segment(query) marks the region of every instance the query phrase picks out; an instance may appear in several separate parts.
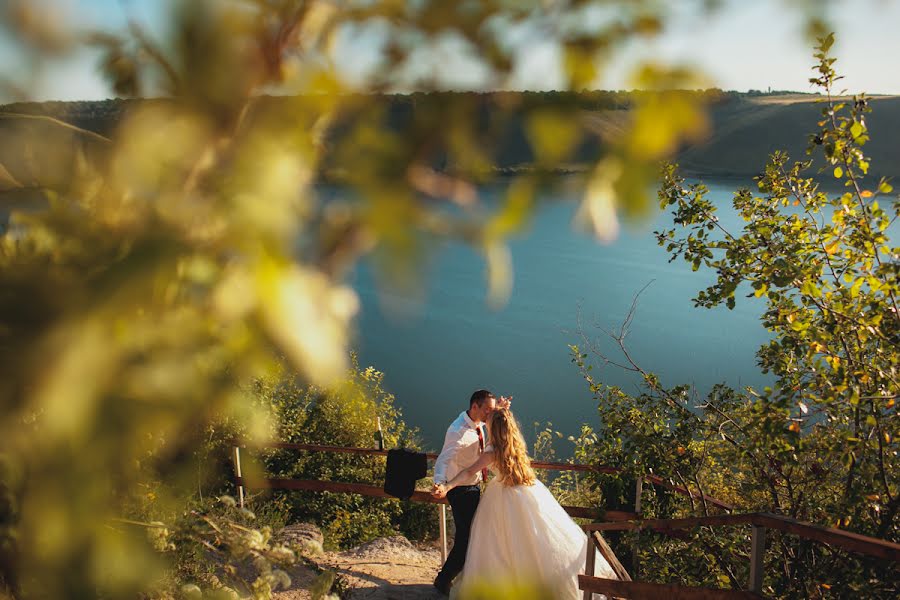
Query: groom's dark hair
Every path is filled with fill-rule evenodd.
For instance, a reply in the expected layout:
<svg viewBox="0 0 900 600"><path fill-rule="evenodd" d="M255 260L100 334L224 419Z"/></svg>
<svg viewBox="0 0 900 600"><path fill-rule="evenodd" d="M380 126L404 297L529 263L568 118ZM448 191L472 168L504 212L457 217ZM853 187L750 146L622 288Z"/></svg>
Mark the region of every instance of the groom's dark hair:
<svg viewBox="0 0 900 600"><path fill-rule="evenodd" d="M475 405L482 406L484 402L493 396L492 392L488 390L484 389L480 389L473 393L470 399L470 406Z"/></svg>

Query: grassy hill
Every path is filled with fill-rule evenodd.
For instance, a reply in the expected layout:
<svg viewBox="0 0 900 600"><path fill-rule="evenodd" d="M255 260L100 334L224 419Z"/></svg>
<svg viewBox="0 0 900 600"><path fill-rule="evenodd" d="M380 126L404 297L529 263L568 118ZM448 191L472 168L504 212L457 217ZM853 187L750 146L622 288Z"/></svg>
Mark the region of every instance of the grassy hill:
<svg viewBox="0 0 900 600"><path fill-rule="evenodd" d="M577 119L592 134L585 138L558 172L584 170L601 153L604 141L616 136L626 126L633 96L627 92L449 93L355 97L354 107L336 121L328 136L328 145L333 147L324 160L326 170L340 170L342 157L354 151L352 144L341 137L357 119L371 119L374 113L392 133L407 140L442 135L422 127L437 110L466 110L477 134L498 173L533 167L536 161L529 144L527 122L534 110L553 110ZM0 192L32 188L44 183L62 185L83 156L102 159L109 144L107 139L126 112L139 104L167 100L110 100L106 101L23 103L0 106ZM701 143L685 148L677 158L686 173L700 177L749 179L763 170L767 156L777 149L785 150L795 159L804 159L807 141L821 115L822 105L816 102L819 96L806 94L781 94L771 95L699 92L711 100L711 135ZM864 147L870 156L873 176L900 176L900 97L877 97L870 100L873 111L867 118L872 140ZM438 138L428 159L435 169L452 171L458 168L452 153L442 148L450 143ZM290 102L291 98L266 97L259 100L254 111L262 115L275 104ZM48 171L43 167L50 162L55 166Z"/></svg>
<svg viewBox="0 0 900 600"><path fill-rule="evenodd" d="M713 125L711 136L701 144L685 149L678 158L685 172L710 177L727 177L746 178L754 175L764 168L766 157L776 150L784 150L794 159L804 159L810 134L818 129L817 122L822 119L822 105L816 102L817 96L799 95L753 97L743 96L715 106L711 113ZM872 159L871 176L900 176L900 97L877 97L870 99L871 112L866 119L871 139L865 146L865 151Z"/></svg>

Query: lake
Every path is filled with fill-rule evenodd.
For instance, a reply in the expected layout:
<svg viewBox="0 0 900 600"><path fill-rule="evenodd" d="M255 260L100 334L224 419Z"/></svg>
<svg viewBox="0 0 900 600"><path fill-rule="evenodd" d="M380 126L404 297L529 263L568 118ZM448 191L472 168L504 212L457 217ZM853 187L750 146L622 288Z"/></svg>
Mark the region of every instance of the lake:
<svg viewBox="0 0 900 600"><path fill-rule="evenodd" d="M571 359L568 344L582 344L578 333L579 313L589 336L599 340L612 359L621 359L615 344L597 326L610 330L621 326L635 295L644 287L627 340L629 351L642 368L656 372L664 385L693 384L701 395L717 383L761 387L772 383L756 366L755 350L769 338L759 321L764 302L739 294L735 310L694 308L691 298L714 279L711 271L694 271L680 259L669 264L666 250L658 246L652 232L669 224L668 214L659 212L632 226L624 226L617 240L605 246L573 230L571 223L576 203L553 202L541 207L529 230L511 242L515 277L512 295L506 307L493 311L486 303L485 263L480 255L463 245L446 245L434 259L427 279L422 282L427 296L402 318L385 308L385 299L397 307L411 302L378 289L369 265L363 263L352 276L352 284L361 297L356 346L362 366L372 365L385 373L385 387L393 393L407 423L419 427L427 448L439 451L447 425L466 407L471 392L484 386L499 395L514 395L513 407L530 442L537 422L549 421L566 435L577 433L581 423L596 423L596 402ZM731 196L738 183L708 183L711 199L720 206L720 223L734 232L740 229L742 221L731 210ZM594 377L637 394L639 381L632 374L595 362Z"/></svg>

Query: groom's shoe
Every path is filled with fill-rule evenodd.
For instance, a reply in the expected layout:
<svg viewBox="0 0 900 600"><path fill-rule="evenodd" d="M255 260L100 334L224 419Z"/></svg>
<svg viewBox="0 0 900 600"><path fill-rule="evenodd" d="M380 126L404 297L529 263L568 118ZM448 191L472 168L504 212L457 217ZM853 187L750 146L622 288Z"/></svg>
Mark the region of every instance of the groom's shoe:
<svg viewBox="0 0 900 600"><path fill-rule="evenodd" d="M434 581L433 585L441 594L448 597L450 592L452 581L447 578L442 576L442 574L438 574Z"/></svg>

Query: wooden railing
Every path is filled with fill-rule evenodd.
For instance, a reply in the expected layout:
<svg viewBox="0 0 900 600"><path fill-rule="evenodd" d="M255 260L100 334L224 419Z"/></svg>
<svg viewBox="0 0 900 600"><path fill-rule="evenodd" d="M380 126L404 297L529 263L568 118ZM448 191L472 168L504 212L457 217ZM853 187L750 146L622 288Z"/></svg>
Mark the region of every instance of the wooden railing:
<svg viewBox="0 0 900 600"><path fill-rule="evenodd" d="M242 476L241 447L234 446L233 451L235 478L240 506L244 506L244 493L246 488L298 490L356 494L365 496L391 498L381 487L371 484L276 478L256 478L249 480ZM686 496L695 497L687 488L673 485L652 474L636 480L634 511L612 510L602 510L590 507L562 506L571 517L590 519L602 518L614 522L632 521L640 516L643 485L645 481ZM296 443L276 442L258 447L319 452L340 453L367 456L387 456L387 450ZM576 471L615 474L620 473L620 469L608 466L532 461L534 469L562 471ZM440 505L439 522L442 556L446 558L446 499L435 499L428 491L416 490L410 500L417 502L433 503ZM731 511L732 506L715 498L704 497L705 504ZM426 453L427 460L437 459L437 454Z"/></svg>
<svg viewBox="0 0 900 600"><path fill-rule="evenodd" d="M388 451L369 448L362 448L281 442L275 442L260 447L298 450L318 452L345 453L372 456L386 456ZM590 472L612 474L619 474L622 469L600 465L588 465L553 462L532 461L532 466L537 469L545 470ZM641 482L638 482L635 511L600 511L575 507L569 507L582 513L570 515L579 517L592 518L603 515L614 521L623 520L611 515L620 515L634 518L640 511ZM643 481L688 497L696 498L697 496L686 488L669 483L661 477L652 474L644 476ZM708 505L728 511L733 510L733 506L715 498L707 496L700 497ZM239 469L239 448L235 447L236 458L235 469ZM436 459L438 455L434 453L426 453L426 457L430 460ZM263 480L282 483L289 480ZM298 487L280 489L307 489ZM594 511L587 513L583 511Z"/></svg>
<svg viewBox="0 0 900 600"><path fill-rule="evenodd" d="M374 485L358 483L328 482L313 480L270 478L247 480L241 475L240 456L240 447L234 448L236 482L239 494L239 501L243 496L243 489L250 487L261 489L281 489L315 491L325 491L337 493L353 493L367 496L391 498L382 488ZM318 452L343 453L367 456L387 456L387 450L292 443L273 443L261 446L265 448L291 449ZM605 510L586 507L564 506L565 510L573 517L593 519L604 518L613 521L623 521L635 519L638 515L637 511ZM590 471L615 473L619 471L609 467L595 467L575 464L533 461L532 465L535 469L565 471ZM439 504L446 504L446 499L435 499L428 491L416 490L411 498L413 501ZM437 454L426 453L427 460L437 459Z"/></svg>
<svg viewBox="0 0 900 600"><path fill-rule="evenodd" d="M604 594L611 598L724 600L761 598L766 530L773 529L855 553L900 563L900 544L835 529L797 521L786 517L767 513L730 514L674 519L637 519L641 512L642 483L647 482L684 495L694 497L688 489L673 485L654 475L638 478L634 511L602 511L592 508L564 506L565 510L573 517L596 518L602 515L608 522L585 525L585 529L591 541L588 548L596 548L613 569L619 579L595 578L595 552L587 551L585 574L579 576L579 586L587 600L595 593ZM701 526L734 526L751 525L749 579L746 590L712 589L634 581L615 555L600 533L604 531L651 530L671 535L678 531ZM275 478L267 478L248 480L242 477L240 447L234 446L235 478L242 507L245 487L350 493L374 497L390 497L381 487L370 484ZM318 452L343 453L367 456L387 456L387 450L292 443L273 443L262 447ZM534 461L532 467L545 470L594 472L614 474L621 472L614 467ZM440 524L442 559L446 559L446 499L435 499L428 491L416 490L411 497L412 501L438 504L440 508ZM732 511L731 505L711 497L702 497L706 505ZM426 458L434 460L438 455L429 452Z"/></svg>
<svg viewBox="0 0 900 600"><path fill-rule="evenodd" d="M585 575L579 576L579 586L587 600L595 593L605 594L609 597L644 599L658 598L715 599L761 598L763 585L763 573L766 530L773 529L854 553L900 563L900 544L861 535L841 530L798 521L783 516L767 513L749 513L675 519L651 519L634 521L587 524L585 529L599 552L613 567L619 580L595 577L594 552L587 552ZM701 526L734 526L752 525L749 558L749 579L746 590L736 590L701 588L633 581L617 562L599 532L603 531L651 530L665 534Z"/></svg>

